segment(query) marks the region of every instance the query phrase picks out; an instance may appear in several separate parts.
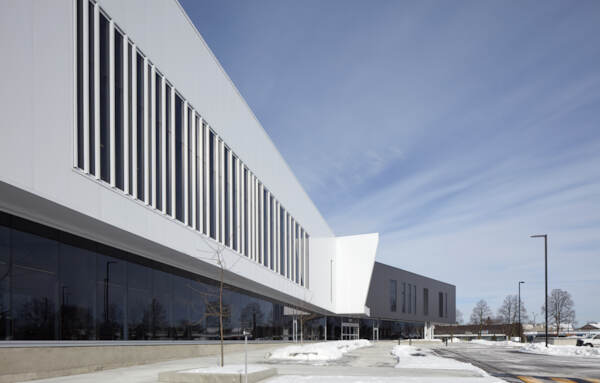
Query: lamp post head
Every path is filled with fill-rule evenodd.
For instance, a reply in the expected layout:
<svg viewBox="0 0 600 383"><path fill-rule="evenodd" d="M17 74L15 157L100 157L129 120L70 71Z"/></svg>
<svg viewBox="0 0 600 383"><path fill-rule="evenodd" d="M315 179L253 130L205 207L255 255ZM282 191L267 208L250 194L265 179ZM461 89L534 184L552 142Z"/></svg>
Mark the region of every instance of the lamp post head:
<svg viewBox="0 0 600 383"><path fill-rule="evenodd" d="M524 281L519 281L519 284L523 284L526 282Z"/></svg>
<svg viewBox="0 0 600 383"><path fill-rule="evenodd" d="M530 238L543 238L547 237L547 234L540 234L536 235L531 235Z"/></svg>

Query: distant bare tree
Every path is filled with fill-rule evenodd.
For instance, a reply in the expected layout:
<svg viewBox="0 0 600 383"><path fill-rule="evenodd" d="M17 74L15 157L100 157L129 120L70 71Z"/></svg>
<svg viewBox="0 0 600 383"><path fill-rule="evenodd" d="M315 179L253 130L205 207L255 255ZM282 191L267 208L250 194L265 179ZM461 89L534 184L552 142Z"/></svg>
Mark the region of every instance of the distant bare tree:
<svg viewBox="0 0 600 383"><path fill-rule="evenodd" d="M492 311L486 301L482 299L478 302L473 309L470 319L471 323L479 326L479 337L481 337L482 328L486 323L492 315Z"/></svg>
<svg viewBox="0 0 600 383"><path fill-rule="evenodd" d="M456 313L456 324L463 324L464 322L463 313L459 310L457 308Z"/></svg>
<svg viewBox="0 0 600 383"><path fill-rule="evenodd" d="M548 314L554 322L556 326L556 336L559 336L560 328L561 323L568 323L570 324L575 322L575 316L574 303L569 292L559 289L553 289L548 297ZM545 313L546 308L544 304L542 307L542 313Z"/></svg>
<svg viewBox="0 0 600 383"><path fill-rule="evenodd" d="M514 332L519 333L518 324L519 317L518 313L519 309L518 295L509 295L505 297L505 298L498 311L498 319L500 319L500 322L506 326L506 331L505 331L508 336L513 336ZM521 313L521 323L527 319L527 312L524 304L522 300L521 301L520 307Z"/></svg>

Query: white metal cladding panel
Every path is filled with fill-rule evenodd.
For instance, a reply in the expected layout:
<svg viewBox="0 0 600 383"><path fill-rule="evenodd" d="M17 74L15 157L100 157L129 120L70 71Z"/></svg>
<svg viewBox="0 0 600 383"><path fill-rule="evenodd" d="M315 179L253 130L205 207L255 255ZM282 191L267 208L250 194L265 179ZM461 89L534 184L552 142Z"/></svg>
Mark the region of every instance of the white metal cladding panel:
<svg viewBox="0 0 600 383"><path fill-rule="evenodd" d="M289 168L277 149L225 73L176 0L100 0L99 3L136 44L157 66L169 80L207 121L240 158L302 225L311 236L332 236L333 233Z"/></svg>

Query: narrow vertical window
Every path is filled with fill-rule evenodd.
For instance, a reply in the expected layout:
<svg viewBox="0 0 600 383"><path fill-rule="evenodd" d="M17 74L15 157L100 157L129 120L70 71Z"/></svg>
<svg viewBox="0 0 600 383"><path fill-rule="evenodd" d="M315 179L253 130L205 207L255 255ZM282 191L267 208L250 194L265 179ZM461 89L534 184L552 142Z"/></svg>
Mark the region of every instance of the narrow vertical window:
<svg viewBox="0 0 600 383"><path fill-rule="evenodd" d="M124 90L123 77L123 35L117 30L115 30L114 43L114 65L115 69L114 84L115 94L114 98L115 138L115 183L116 187L122 190L124 189L124 127L123 94Z"/></svg>
<svg viewBox="0 0 600 383"><path fill-rule="evenodd" d="M177 94L175 97L175 175L174 179L175 185L175 216L179 221L184 222L184 167L183 162L184 158L183 115L183 101Z"/></svg>
<svg viewBox="0 0 600 383"><path fill-rule="evenodd" d="M156 209L162 210L162 143L162 114L164 113L162 109L162 85L161 87L162 80L159 74L155 74L155 79L155 152L155 171L156 185L154 190L156 203Z"/></svg>
<svg viewBox="0 0 600 383"><path fill-rule="evenodd" d="M238 219L239 221L239 206L238 199L239 191L238 178L239 174L238 167L238 161L236 157L232 155L232 212L233 212L232 216L233 222L232 221L233 233L232 232L233 240L233 249L239 252L238 234L239 230L238 226L239 224Z"/></svg>
<svg viewBox="0 0 600 383"><path fill-rule="evenodd" d="M193 153L192 148L194 144L192 138L193 138L192 129L192 118L195 118L190 107L184 112L188 114L186 131L187 137L187 177L188 181L187 186L187 191L188 199L186 202L188 205L188 218L187 222L188 222L190 226L194 227L193 216L193 190L194 186L192 181L193 177L192 173L193 169L192 163L194 160L192 156Z"/></svg>
<svg viewBox="0 0 600 383"><path fill-rule="evenodd" d="M448 317L448 298L447 293L444 293L444 317Z"/></svg>
<svg viewBox="0 0 600 383"><path fill-rule="evenodd" d="M298 248L300 244L299 235L300 235L300 231L298 227L298 223L294 222L294 228L295 232L294 237L294 267L296 271L295 274L296 279L295 277L296 284L300 279L299 271L300 267L300 253Z"/></svg>
<svg viewBox="0 0 600 383"><path fill-rule="evenodd" d="M101 179L106 182L110 182L110 112L109 99L110 99L109 88L109 20L102 14L100 14L100 22L99 35L100 41L99 48L100 52L99 56L100 94L100 141Z"/></svg>
<svg viewBox="0 0 600 383"><path fill-rule="evenodd" d="M429 296L428 292L429 292L428 288L424 288L423 291L423 312L424 316L428 316L429 314Z"/></svg>
<svg viewBox="0 0 600 383"><path fill-rule="evenodd" d="M409 314L412 313L412 294L413 288L412 290L412 286L409 282L408 287L408 312Z"/></svg>
<svg viewBox="0 0 600 383"><path fill-rule="evenodd" d="M390 285L389 293L390 301L390 311L392 312L396 312L397 310L397 281L395 280L390 280L389 283L390 281L389 287Z"/></svg>
<svg viewBox="0 0 600 383"><path fill-rule="evenodd" d="M201 132L203 138L202 151L202 164L203 190L202 194L203 198L202 205L204 210L202 215L203 223L203 233L209 236L209 231L210 197L209 193L210 189L210 181L209 166L208 159L210 150L209 147L209 136L207 132L208 126L203 122Z"/></svg>
<svg viewBox="0 0 600 383"><path fill-rule="evenodd" d="M172 215L173 210L172 201L172 184L173 180L172 167L172 150L171 148L174 137L173 127L171 123L171 103L174 102L171 98L171 87L168 85L165 86L165 117L166 124L165 149L164 155L166 160L165 165L165 178L163 181L165 185L166 195L166 215Z"/></svg>
<svg viewBox="0 0 600 383"><path fill-rule="evenodd" d="M279 253L280 273L281 275L285 275L285 218L285 210L280 206L279 213L280 226L279 233L279 247L280 255Z"/></svg>
<svg viewBox="0 0 600 383"><path fill-rule="evenodd" d="M310 288L310 272L309 274L310 266L310 253L309 248L310 242L310 238L308 234L306 234L305 241L305 286L306 288Z"/></svg>
<svg viewBox="0 0 600 383"><path fill-rule="evenodd" d="M402 284L402 313L406 313L406 284L404 281Z"/></svg>
<svg viewBox="0 0 600 383"><path fill-rule="evenodd" d="M84 112L83 108L84 100L83 77L84 77L83 58L84 53L83 42L83 8L85 5L85 0L77 0L77 28L76 45L77 67L77 118L77 134L76 138L77 142L77 162L76 166L82 169L84 168Z"/></svg>
<svg viewBox="0 0 600 383"><path fill-rule="evenodd" d="M225 148L223 157L224 163L224 189L223 193L224 203L224 231L225 229L224 237L224 241L226 246L231 246L230 225L230 204L229 197L230 193L229 172L229 149Z"/></svg>
<svg viewBox="0 0 600 383"><path fill-rule="evenodd" d="M211 130L209 133L209 160L208 158L209 166L209 194L210 216L210 237L216 240L216 202L215 197L216 187L215 183L216 181L215 177L216 165L214 160L215 158L215 139L214 135Z"/></svg>
<svg viewBox="0 0 600 383"><path fill-rule="evenodd" d="M137 66L136 96L137 108L136 110L137 114L137 151L136 149L137 159L136 163L137 169L137 197L140 201L145 199L145 173L144 169L145 145L144 118L145 114L144 105L144 97L145 93L144 82L144 58L138 53L136 54Z"/></svg>
<svg viewBox="0 0 600 383"><path fill-rule="evenodd" d="M244 166L243 173L243 188L244 210L243 214L244 224L244 255L248 256L249 251L248 247L249 229L248 211L249 207L248 190L248 171Z"/></svg>
<svg viewBox="0 0 600 383"><path fill-rule="evenodd" d="M202 197L203 195L201 191L200 186L204 184L203 180L202 165L204 161L204 147L199 143L204 142L204 138L203 134L202 125L198 116L193 116L196 120L196 142L193 144L196 145L196 186L195 184L196 192L196 226L200 231L200 224L202 217L200 213L203 213L207 210L203 208L202 201Z"/></svg>
<svg viewBox="0 0 600 383"><path fill-rule="evenodd" d="M274 232L275 224L275 218L276 216L274 199L272 195L269 195L269 229L270 233L269 236L270 242L269 246L270 250L269 255L269 262L271 270L275 270L275 256L274 258L275 250L275 230Z"/></svg>
<svg viewBox="0 0 600 383"><path fill-rule="evenodd" d="M262 194L262 205L263 215L262 213L263 221L262 229L263 237L262 235L263 243L263 265L267 266L269 258L269 242L268 238L269 232L269 227L268 204L269 203L268 196L268 191L265 187Z"/></svg>
<svg viewBox="0 0 600 383"><path fill-rule="evenodd" d="M416 285L413 285L413 314L417 314L417 289Z"/></svg>
<svg viewBox="0 0 600 383"><path fill-rule="evenodd" d="M147 83L145 91L147 100L146 119L147 123L145 125L147 130L146 133L147 141L146 160L147 167L145 171L146 177L146 183L147 187L146 192L148 194L147 199L151 205L152 204L154 191L152 181L152 170L155 165L152 162L152 133L153 129L152 122L153 107L152 102L152 64L147 63L146 71L147 73Z"/></svg>
<svg viewBox="0 0 600 383"><path fill-rule="evenodd" d="M127 69L128 73L127 77L128 81L126 85L128 90L128 138L129 136L128 145L128 175L129 193L133 195L133 162L134 150L132 137L135 127L133 127L133 93L134 89L132 89L133 85L133 81L132 77L133 73L133 64L132 60L135 59L135 52L131 43L127 42L128 46L127 52L128 56L128 65Z"/></svg>
<svg viewBox="0 0 600 383"><path fill-rule="evenodd" d="M443 317L443 293L441 292L439 292L439 308L438 306L439 316L440 318Z"/></svg>
<svg viewBox="0 0 600 383"><path fill-rule="evenodd" d="M94 5L92 2L87 3L89 8L88 13L88 24L89 28L88 33L89 74L88 72L89 80L88 79L89 88L89 145L88 147L90 169L90 174L94 175L96 174L95 167L96 163L95 152L95 132L97 128L95 125L95 85L95 67L94 44L95 38Z"/></svg>

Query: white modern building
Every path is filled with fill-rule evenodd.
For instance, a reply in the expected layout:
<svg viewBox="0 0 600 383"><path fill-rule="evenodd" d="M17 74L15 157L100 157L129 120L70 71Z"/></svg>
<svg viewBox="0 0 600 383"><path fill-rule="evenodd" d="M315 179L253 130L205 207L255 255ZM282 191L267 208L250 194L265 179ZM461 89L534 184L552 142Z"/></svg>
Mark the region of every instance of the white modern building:
<svg viewBox="0 0 600 383"><path fill-rule="evenodd" d="M323 317L370 318L367 301L378 243L378 233L339 237L333 233L209 48L176 0L1 0L0 5L0 68L3 75L0 100L0 340L109 340L214 339L218 332L218 288L221 275L227 287L224 296L226 337L233 339L249 328L257 339L291 339L294 335L293 319L285 315L285 306ZM428 310L417 313L417 288L414 281L415 319L390 314L387 319L451 322L454 316L454 286L440 285L451 313L429 318ZM391 287L401 284L385 284L386 295Z"/></svg>

